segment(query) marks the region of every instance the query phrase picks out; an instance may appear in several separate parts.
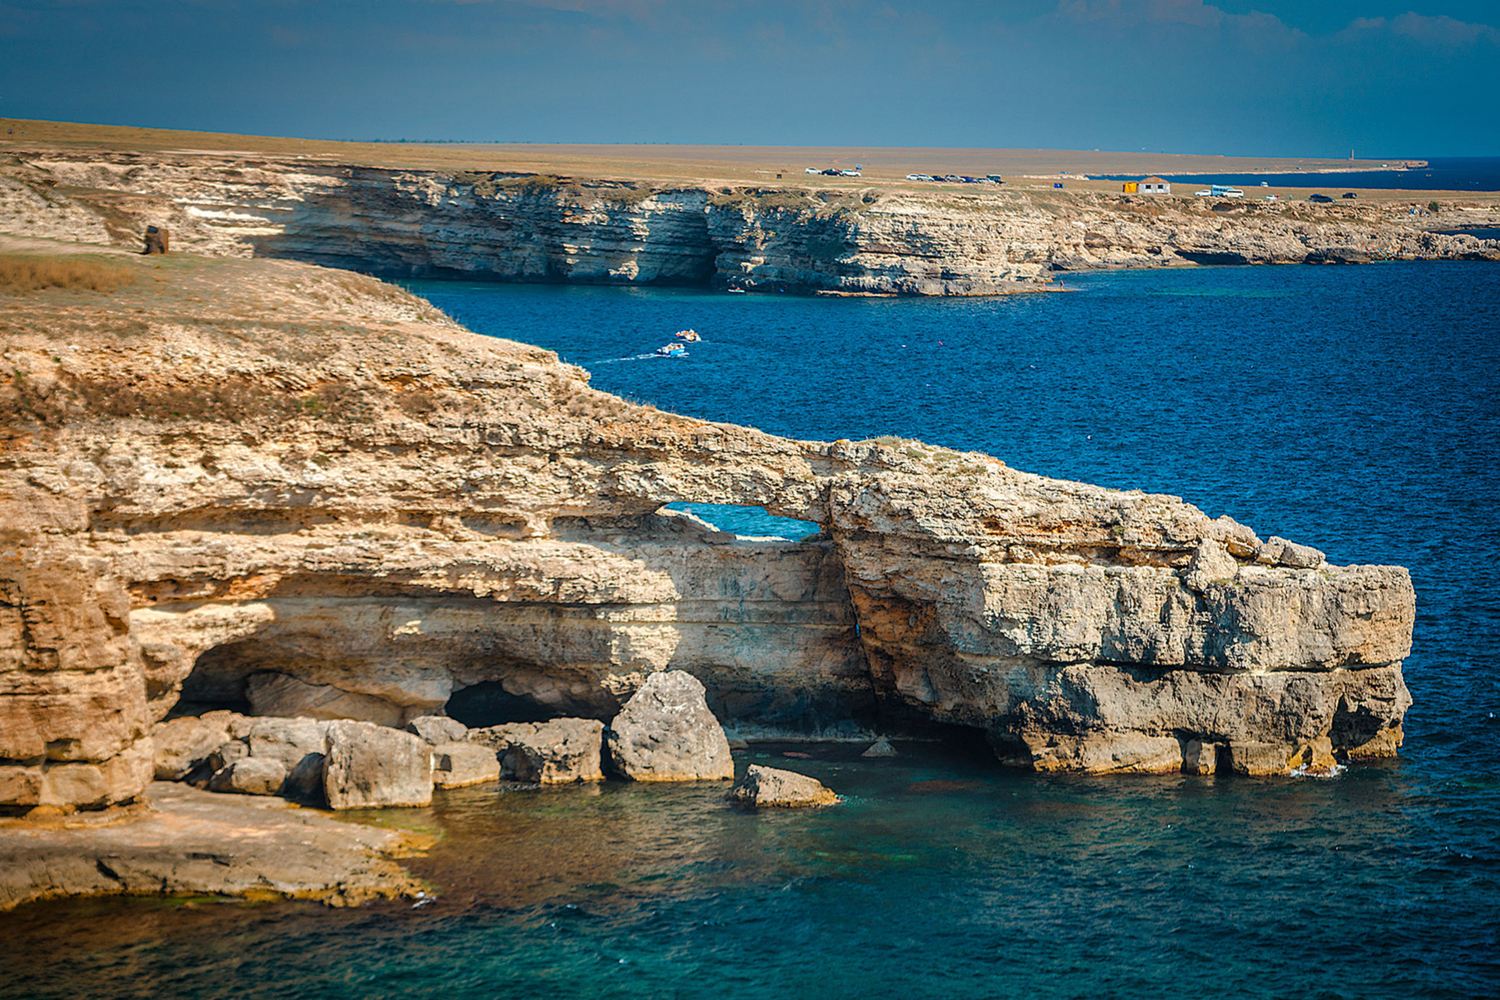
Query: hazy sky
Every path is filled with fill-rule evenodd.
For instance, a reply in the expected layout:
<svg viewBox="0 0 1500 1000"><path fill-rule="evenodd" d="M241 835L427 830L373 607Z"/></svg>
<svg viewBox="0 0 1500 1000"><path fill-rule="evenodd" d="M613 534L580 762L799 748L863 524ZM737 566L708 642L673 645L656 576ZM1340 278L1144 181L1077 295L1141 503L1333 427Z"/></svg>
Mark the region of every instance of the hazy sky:
<svg viewBox="0 0 1500 1000"><path fill-rule="evenodd" d="M531 141L1042 147L1281 155L1376 156L1500 155L1500 0L930 0L244 0L0 0L0 116L130 124L309 137Z"/></svg>

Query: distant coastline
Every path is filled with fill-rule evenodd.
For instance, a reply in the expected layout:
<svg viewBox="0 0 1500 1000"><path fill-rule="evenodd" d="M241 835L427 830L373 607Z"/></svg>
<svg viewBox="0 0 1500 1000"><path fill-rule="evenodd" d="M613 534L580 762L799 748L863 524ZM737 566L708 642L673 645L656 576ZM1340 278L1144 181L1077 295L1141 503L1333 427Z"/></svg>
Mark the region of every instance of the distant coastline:
<svg viewBox="0 0 1500 1000"><path fill-rule="evenodd" d="M1308 187L1307 181L1315 177L1322 186L1335 186L1358 190L1484 192L1500 191L1500 157L1474 157L1470 158L1434 158L1430 160L1401 161L1404 165L1381 169L1354 169L1320 168L1294 171L1194 172L1161 172L1161 176L1186 184L1229 184L1255 186L1265 182L1271 186ZM1136 179L1128 174L1089 175L1094 180L1121 181Z"/></svg>

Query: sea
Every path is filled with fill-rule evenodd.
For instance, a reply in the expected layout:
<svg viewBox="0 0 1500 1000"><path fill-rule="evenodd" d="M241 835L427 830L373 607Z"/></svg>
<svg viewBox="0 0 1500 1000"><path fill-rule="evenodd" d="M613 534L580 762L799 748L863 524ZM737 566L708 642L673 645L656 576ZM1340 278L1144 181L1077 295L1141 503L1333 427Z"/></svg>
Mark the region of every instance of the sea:
<svg viewBox="0 0 1500 1000"><path fill-rule="evenodd" d="M347 817L426 830L441 838L429 854L405 862L429 882L437 899L337 910L309 903L104 899L50 902L0 916L0 996L11 998L697 998L855 1000L1212 997L1312 1000L1500 997L1500 300L1500 266L1467 262L1399 262L1358 267L1197 268L1068 276L1065 291L980 299L827 299L682 290L430 283L412 287L477 332L543 345L591 372L594 386L675 411L817 440L891 434L994 455L1023 470L1128 489L1168 492L1257 529L1320 547L1334 563L1393 563L1410 567L1419 601L1414 650L1404 669L1414 698L1400 759L1351 765L1335 778L1041 775L1002 769L972 746L897 740L897 758L862 759L860 744L757 744L737 758L809 772L846 797L842 806L817 812L743 813L725 805L721 787L610 785L499 794L485 787L438 794L432 807ZM748 509L703 508L705 516L741 533L796 535L807 529ZM702 335L680 359L652 354L688 327Z"/></svg>
<svg viewBox="0 0 1500 1000"><path fill-rule="evenodd" d="M1466 192L1500 191L1500 157L1451 157L1427 159L1426 166L1405 169L1334 171L1314 174L1302 173L1233 173L1173 174L1168 178L1175 183L1209 185L1216 184L1246 187L1258 186L1263 182L1274 187L1323 188L1336 195L1339 191L1373 189L1423 191ZM1096 179L1115 180L1138 180L1140 175L1099 175Z"/></svg>

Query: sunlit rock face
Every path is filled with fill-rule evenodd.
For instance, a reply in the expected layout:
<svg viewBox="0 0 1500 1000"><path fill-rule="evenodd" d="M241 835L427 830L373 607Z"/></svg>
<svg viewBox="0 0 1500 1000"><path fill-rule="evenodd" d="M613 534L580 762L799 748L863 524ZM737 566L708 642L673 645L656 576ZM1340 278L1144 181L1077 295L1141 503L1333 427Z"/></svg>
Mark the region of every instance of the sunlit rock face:
<svg viewBox="0 0 1500 1000"><path fill-rule="evenodd" d="M463 704L473 726L571 716L610 719L651 674L682 669L702 681L711 711L740 734L860 732L884 719L917 718L983 729L1006 761L1043 769L1284 772L1350 754L1393 754L1408 698L1399 670L1412 636L1413 594L1404 569L1325 566L1320 553L1205 514L1176 498L1113 491L1016 472L995 459L903 442L803 442L660 412L589 389L586 374L537 348L467 333L423 302L371 279L289 262L199 259L98 298L16 299L0 385L0 533L0 799L8 808L104 806L136 796L153 773L149 728L173 710L226 708L398 724ZM664 506L677 501L753 505L824 528L802 542L738 538Z"/></svg>
<svg viewBox="0 0 1500 1000"><path fill-rule="evenodd" d="M1383 258L1500 259L1500 242L1425 231L1416 216L1393 216L1378 204L1296 205L1245 200L1225 214L1206 201L983 186L918 190L652 184L481 172L392 169L305 159L198 154L37 151L0 168L0 231L137 247L146 223L169 228L174 249L222 255L290 258L391 276L602 284L706 285L753 290L843 294L988 295L1033 286L1058 271L1213 263L1286 263L1369 260L1371 247ZM1496 222L1489 214L1468 213L1470 227Z"/></svg>

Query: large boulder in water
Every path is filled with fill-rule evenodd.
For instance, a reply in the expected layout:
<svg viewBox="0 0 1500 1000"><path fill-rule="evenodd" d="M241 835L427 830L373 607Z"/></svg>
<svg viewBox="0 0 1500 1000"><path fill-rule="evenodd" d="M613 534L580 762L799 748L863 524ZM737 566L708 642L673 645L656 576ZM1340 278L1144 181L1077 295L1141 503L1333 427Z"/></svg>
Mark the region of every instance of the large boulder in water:
<svg viewBox="0 0 1500 1000"><path fill-rule="evenodd" d="M541 723L515 723L473 730L468 733L467 740L492 749L498 755L502 775L513 780L549 784L602 780L602 750L604 727L597 719L563 718Z"/></svg>
<svg viewBox="0 0 1500 1000"><path fill-rule="evenodd" d="M815 779L795 772L756 765L750 765L742 781L728 794L730 799L739 804L752 807L817 807L833 805L839 801L838 796Z"/></svg>
<svg viewBox="0 0 1500 1000"><path fill-rule="evenodd" d="M463 787L496 780L500 777L500 763L495 751L487 747L467 742L448 742L431 746L432 775L434 786L444 788Z"/></svg>
<svg viewBox="0 0 1500 1000"><path fill-rule="evenodd" d="M622 777L639 781L685 781L733 778L735 769L725 732L707 706L704 687L694 676L682 671L667 671L651 674L610 724L605 741L611 768Z"/></svg>
<svg viewBox="0 0 1500 1000"><path fill-rule="evenodd" d="M330 809L345 809L428 805L431 801L433 785L430 745L415 735L365 722L337 721L328 725L328 750L324 776L324 789Z"/></svg>

